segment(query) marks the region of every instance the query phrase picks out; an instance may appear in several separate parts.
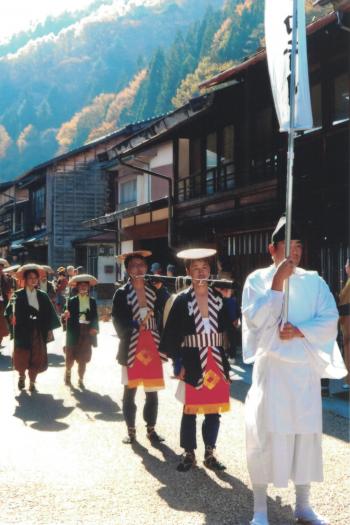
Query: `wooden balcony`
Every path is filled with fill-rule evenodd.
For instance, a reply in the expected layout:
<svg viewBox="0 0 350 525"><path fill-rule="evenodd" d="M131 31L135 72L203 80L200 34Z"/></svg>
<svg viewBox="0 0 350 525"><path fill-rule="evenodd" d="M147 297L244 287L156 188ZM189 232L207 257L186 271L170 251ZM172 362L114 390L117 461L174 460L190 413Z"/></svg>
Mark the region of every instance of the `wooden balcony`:
<svg viewBox="0 0 350 525"><path fill-rule="evenodd" d="M220 166L195 173L188 177L179 179L175 185L175 195L177 204L198 199L209 198L221 193L234 193L236 189L244 188L275 179L282 180L285 173L285 152L280 150L265 154L257 154L250 159L249 172L246 170L237 170L234 161Z"/></svg>
<svg viewBox="0 0 350 525"><path fill-rule="evenodd" d="M176 191L177 202L182 202L201 197L213 195L218 192L233 190L236 182L235 177L235 166L233 162L223 165L219 168L213 168L200 172L198 172L188 177L177 180Z"/></svg>

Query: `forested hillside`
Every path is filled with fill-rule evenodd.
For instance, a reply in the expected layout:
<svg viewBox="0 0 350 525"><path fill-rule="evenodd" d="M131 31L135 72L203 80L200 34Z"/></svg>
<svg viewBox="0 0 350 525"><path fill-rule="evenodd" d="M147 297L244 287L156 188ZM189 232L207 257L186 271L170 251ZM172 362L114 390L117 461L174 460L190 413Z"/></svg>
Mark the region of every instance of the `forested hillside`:
<svg viewBox="0 0 350 525"><path fill-rule="evenodd" d="M183 104L198 92L198 84L256 51L263 43L263 0L147 0L124 0L123 9L112 0L96 0L89 8L79 13L61 15L56 19L48 19L33 31L17 35L10 42L0 45L0 181L9 180L37 164L106 134L130 122L142 120L168 111ZM312 0L307 0L308 18L324 14L326 10L312 8Z"/></svg>

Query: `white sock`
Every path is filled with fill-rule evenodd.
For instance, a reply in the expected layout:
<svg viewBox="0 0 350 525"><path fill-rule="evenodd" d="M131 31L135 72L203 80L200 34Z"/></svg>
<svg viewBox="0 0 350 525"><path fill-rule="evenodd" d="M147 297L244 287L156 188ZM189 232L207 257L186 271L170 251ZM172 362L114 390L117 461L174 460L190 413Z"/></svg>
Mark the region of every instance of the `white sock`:
<svg viewBox="0 0 350 525"><path fill-rule="evenodd" d="M318 515L314 512L310 504L309 498L310 494L310 484L305 485L295 485L295 492L296 498L295 513L296 517L301 518L308 520L317 519Z"/></svg>
<svg viewBox="0 0 350 525"><path fill-rule="evenodd" d="M254 515L252 523L259 525L268 525L267 514L267 485L253 485L254 507Z"/></svg>

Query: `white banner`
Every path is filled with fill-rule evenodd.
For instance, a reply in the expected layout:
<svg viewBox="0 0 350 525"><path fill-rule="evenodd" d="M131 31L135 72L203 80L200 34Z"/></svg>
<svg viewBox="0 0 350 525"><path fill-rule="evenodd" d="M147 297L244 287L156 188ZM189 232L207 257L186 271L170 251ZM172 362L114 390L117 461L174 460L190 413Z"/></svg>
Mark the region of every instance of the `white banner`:
<svg viewBox="0 0 350 525"><path fill-rule="evenodd" d="M290 131L290 84L293 16L293 0L265 0L265 35L269 74L276 111L280 126L280 131ZM308 72L304 0L297 0L297 43L296 66L295 121L294 129L311 129L313 125Z"/></svg>

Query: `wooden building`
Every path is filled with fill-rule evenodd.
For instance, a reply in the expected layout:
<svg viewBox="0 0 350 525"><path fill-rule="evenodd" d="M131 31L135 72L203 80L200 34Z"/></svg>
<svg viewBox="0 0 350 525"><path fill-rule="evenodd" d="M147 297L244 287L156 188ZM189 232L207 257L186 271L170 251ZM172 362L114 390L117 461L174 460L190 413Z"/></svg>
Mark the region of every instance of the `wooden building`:
<svg viewBox="0 0 350 525"><path fill-rule="evenodd" d="M285 191L287 144L287 134L279 132L270 86L265 51L261 50L240 64L205 82L202 86L208 93L191 101L181 108L159 119L146 129L114 147L108 154L111 164L119 171L121 159L129 158L134 165L142 165L151 169L147 151L163 148L172 141L173 175L174 186L171 215L172 245L165 256L170 259L176 249L198 244L217 247L220 258L230 265L237 280L243 282L247 274L256 268L270 263L267 247L274 225L285 208ZM340 19L335 12L308 25L308 43L309 69L314 125L312 130L298 133L295 143L295 171L294 216L302 223L305 236L304 265L318 270L330 284L334 292L338 292L344 278L344 264L349 252L348 208L349 184L349 32L343 29L349 24L349 11L346 7ZM101 217L89 222L96 227L114 224L123 237L126 229L116 220L127 218L117 210L107 218ZM151 212L157 201L131 207L127 210L127 217ZM135 229L133 239L133 247L153 247L140 230Z"/></svg>
<svg viewBox="0 0 350 525"><path fill-rule="evenodd" d="M115 253L115 232L103 237L103 242L96 240L90 229L83 226L83 221L91 217L110 211L109 205L113 191L108 174L105 169L106 151L142 128L144 123L133 124L35 167L10 183L6 183L0 186L0 250L12 262L26 262L30 261L49 264L54 268L70 264L83 266L85 270L97 275L103 289L104 284L114 283L116 276Z"/></svg>
<svg viewBox="0 0 350 525"><path fill-rule="evenodd" d="M180 108L155 120L151 125L136 133L107 152L110 177L115 188L114 201L114 212L86 221L85 225L98 230L107 231L113 227L117 233L117 250L119 254L135 249L149 249L153 252L150 262L160 262L164 268L168 263L175 261L173 246L176 240L174 236L175 229L174 208L174 165L176 164L173 134L174 129L195 118L208 107L211 97L199 97Z"/></svg>

